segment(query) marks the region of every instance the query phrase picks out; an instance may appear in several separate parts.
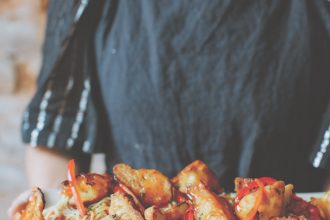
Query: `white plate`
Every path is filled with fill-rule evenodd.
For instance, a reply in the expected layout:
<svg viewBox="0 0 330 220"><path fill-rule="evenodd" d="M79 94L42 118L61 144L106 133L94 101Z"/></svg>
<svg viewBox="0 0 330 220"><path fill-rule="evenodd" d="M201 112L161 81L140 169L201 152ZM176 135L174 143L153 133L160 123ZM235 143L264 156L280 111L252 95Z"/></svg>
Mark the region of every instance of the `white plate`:
<svg viewBox="0 0 330 220"><path fill-rule="evenodd" d="M309 201L310 201L311 196L312 197L317 198L321 198L324 194L324 192L315 192L313 193L298 193L296 194L304 199L304 200Z"/></svg>

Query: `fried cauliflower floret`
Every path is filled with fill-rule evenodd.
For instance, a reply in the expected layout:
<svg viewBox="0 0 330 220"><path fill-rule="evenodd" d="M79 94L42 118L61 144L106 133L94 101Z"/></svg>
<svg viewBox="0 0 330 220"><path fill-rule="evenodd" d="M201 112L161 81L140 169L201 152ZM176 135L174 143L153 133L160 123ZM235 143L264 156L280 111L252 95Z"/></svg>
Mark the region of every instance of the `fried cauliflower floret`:
<svg viewBox="0 0 330 220"><path fill-rule="evenodd" d="M42 214L44 207L45 203L44 196L40 188L34 187L32 190L32 196L30 197L26 207L25 208L21 213L17 213L14 218L14 220L32 220L30 219L37 220L44 220L44 218Z"/></svg>
<svg viewBox="0 0 330 220"><path fill-rule="evenodd" d="M284 195L285 189L285 185L283 181L277 181L271 185L265 186L265 191L264 196L258 210L259 214L259 219L268 219L269 217L276 216L280 216L283 214L285 206Z"/></svg>
<svg viewBox="0 0 330 220"><path fill-rule="evenodd" d="M188 188L188 195L191 200L194 211L195 219L202 220L232 220L236 219L234 215L233 211L228 202L223 198L218 196L214 193L208 190L202 183L197 186L193 186Z"/></svg>
<svg viewBox="0 0 330 220"><path fill-rule="evenodd" d="M94 174L90 173L92 174L83 174L79 175L76 177L77 181L77 187L80 194L80 197L85 206L96 202L100 200L109 194L112 186L112 178L110 175L106 175ZM69 181L64 181L62 184L62 194L63 194L70 198L70 203L74 205L74 198L73 198L71 189L69 183Z"/></svg>
<svg viewBox="0 0 330 220"><path fill-rule="evenodd" d="M150 206L152 207L147 208L144 213L145 219L148 220L167 220L166 216L156 207L154 206Z"/></svg>
<svg viewBox="0 0 330 220"><path fill-rule="evenodd" d="M144 219L139 211L134 208L134 204L130 199L130 198L122 193L118 192L114 193L110 197L111 202L109 210L109 215L112 217L109 219L120 220L142 220Z"/></svg>
<svg viewBox="0 0 330 220"><path fill-rule="evenodd" d="M178 188L180 192L185 193L187 193L187 188L194 185L198 185L202 183L208 188L212 191L217 192L217 193L222 191L222 189L217 178L213 172L208 168L206 164L199 160L197 160L186 166L183 170L182 169L178 175L171 179L172 183Z"/></svg>
<svg viewBox="0 0 330 220"><path fill-rule="evenodd" d="M167 204L171 200L172 196L172 187L170 182L168 178L160 172L156 170L152 169L142 169L136 170L128 165L124 164L117 164L113 169L113 173L118 181L128 187L138 198L144 205L149 206L156 205L154 206L160 207Z"/></svg>
<svg viewBox="0 0 330 220"><path fill-rule="evenodd" d="M252 191L245 195L239 202L235 208L236 214L240 219L246 219L255 208L257 208L258 219L262 220L267 219L274 216L280 216L284 213L285 205L285 185L283 181L275 181L273 184L267 185L262 188L263 189L259 188L254 191Z"/></svg>
<svg viewBox="0 0 330 220"><path fill-rule="evenodd" d="M320 211L322 218L326 219L330 219L330 191L328 191L328 192L324 194L324 196L318 199L314 198L311 198L311 204L312 204L317 207Z"/></svg>

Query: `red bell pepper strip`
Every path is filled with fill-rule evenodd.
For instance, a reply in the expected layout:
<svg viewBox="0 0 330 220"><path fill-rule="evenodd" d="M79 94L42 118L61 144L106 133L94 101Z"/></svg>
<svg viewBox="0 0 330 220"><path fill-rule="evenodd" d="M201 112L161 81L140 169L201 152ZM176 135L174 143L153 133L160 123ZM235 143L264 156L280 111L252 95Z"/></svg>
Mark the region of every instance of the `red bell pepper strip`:
<svg viewBox="0 0 330 220"><path fill-rule="evenodd" d="M190 206L187 211L186 211L184 216L184 220L195 220L193 207L191 206Z"/></svg>
<svg viewBox="0 0 330 220"><path fill-rule="evenodd" d="M114 187L114 191L115 193L118 192L126 195L127 193L124 189L117 185L117 186Z"/></svg>
<svg viewBox="0 0 330 220"><path fill-rule="evenodd" d="M70 187L76 203L77 208L81 216L84 216L86 211L85 212L85 208L81 199L80 196L77 184L75 169L75 164L74 160L70 160L68 163L67 167L68 173L68 179Z"/></svg>
<svg viewBox="0 0 330 220"><path fill-rule="evenodd" d="M269 177L263 177L256 179L261 182L264 186L270 185L277 181L276 179Z"/></svg>
<svg viewBox="0 0 330 220"><path fill-rule="evenodd" d="M174 190L173 192L174 196L174 200L178 203L182 203L187 201L187 197L182 193L179 191L175 189Z"/></svg>

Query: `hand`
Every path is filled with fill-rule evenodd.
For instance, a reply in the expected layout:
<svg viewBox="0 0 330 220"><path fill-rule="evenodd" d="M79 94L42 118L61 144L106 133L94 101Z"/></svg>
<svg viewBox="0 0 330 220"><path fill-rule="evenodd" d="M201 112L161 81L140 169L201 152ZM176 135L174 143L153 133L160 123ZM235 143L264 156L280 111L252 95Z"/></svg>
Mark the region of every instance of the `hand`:
<svg viewBox="0 0 330 220"><path fill-rule="evenodd" d="M12 218L13 220L14 215L18 212L22 211L26 206L31 195L32 195L32 191L30 190L26 190L17 197L14 200L10 206L7 212L7 213L11 220Z"/></svg>

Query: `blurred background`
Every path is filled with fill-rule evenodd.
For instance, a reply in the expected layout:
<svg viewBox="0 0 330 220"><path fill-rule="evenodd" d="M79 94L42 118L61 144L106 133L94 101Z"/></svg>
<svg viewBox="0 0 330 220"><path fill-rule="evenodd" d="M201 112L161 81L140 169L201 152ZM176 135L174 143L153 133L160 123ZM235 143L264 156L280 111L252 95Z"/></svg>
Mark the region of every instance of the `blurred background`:
<svg viewBox="0 0 330 220"><path fill-rule="evenodd" d="M22 114L34 92L36 80L41 62L41 52L46 19L47 4L47 0L0 0L0 102L0 202L0 219L7 219L6 211L11 202L19 193L28 188L28 186L24 171L24 146L21 141L20 134L20 126ZM102 172L103 168L102 164L94 162L92 166L93 171L98 172ZM103 155L96 155L93 161L102 161L97 159Z"/></svg>
<svg viewBox="0 0 330 220"><path fill-rule="evenodd" d="M35 85L35 80L37 76L41 61L41 53L42 41L45 25L45 18L47 7L47 0L0 0L0 99L0 190L0 219L7 219L6 211L10 203L18 193L27 188L27 183L24 172L24 147L20 138L20 124L22 113L34 91Z"/></svg>

